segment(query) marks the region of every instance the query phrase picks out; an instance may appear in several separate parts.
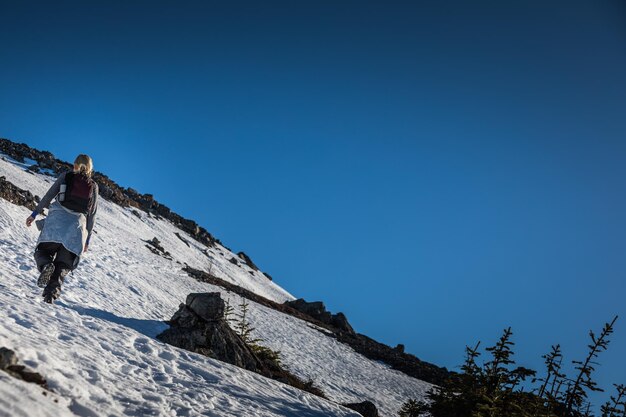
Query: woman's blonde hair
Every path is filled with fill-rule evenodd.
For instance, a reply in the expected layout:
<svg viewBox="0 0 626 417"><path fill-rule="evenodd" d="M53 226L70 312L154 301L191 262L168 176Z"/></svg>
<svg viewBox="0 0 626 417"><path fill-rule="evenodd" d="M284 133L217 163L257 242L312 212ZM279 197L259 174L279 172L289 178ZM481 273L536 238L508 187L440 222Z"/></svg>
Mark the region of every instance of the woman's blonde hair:
<svg viewBox="0 0 626 417"><path fill-rule="evenodd" d="M88 176L91 176L93 171L93 165L92 158L85 154L81 154L77 156L74 162L74 171L76 172L83 173Z"/></svg>

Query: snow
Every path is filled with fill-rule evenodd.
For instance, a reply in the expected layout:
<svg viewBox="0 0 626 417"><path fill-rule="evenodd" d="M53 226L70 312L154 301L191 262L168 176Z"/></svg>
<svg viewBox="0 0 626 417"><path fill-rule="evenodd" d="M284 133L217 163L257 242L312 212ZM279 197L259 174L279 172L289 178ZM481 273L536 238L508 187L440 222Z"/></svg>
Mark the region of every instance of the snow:
<svg viewBox="0 0 626 417"><path fill-rule="evenodd" d="M22 382L0 372L0 416L119 416L359 416L337 403L371 401L377 405L382 416L396 416L401 404L409 398L422 398L431 385L405 375L382 364L368 359L305 322L250 301L250 318L255 337L263 339L262 344L280 352L283 365L304 380L312 379L331 399L326 400L228 364L164 344L153 338L167 327L162 321L169 319L190 292L220 291L233 307L243 302L241 298L218 287L196 281L181 270L184 264L206 271L276 302L295 299L292 295L257 271L240 262L240 267L227 261L236 255L222 246L208 249L164 219L158 219L140 210L141 220L128 208L123 208L102 199L89 251L84 255L78 268L66 279L60 301L51 306L43 303L35 283L38 275L32 257L38 231L23 224L30 210L0 199L0 305L4 313L0 318L0 345L14 349L23 363L46 377L52 392L44 396L40 387ZM55 178L24 171L24 165L3 157L0 161L0 174L19 187L42 197ZM170 261L150 253L144 241L157 237L174 258ZM189 247L176 236L176 231L189 242Z"/></svg>

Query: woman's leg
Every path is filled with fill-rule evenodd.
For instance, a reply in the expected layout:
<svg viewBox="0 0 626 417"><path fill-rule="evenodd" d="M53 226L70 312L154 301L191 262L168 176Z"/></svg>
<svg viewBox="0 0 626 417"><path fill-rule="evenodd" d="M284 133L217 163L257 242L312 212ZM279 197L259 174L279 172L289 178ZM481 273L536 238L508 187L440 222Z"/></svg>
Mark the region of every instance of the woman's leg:
<svg viewBox="0 0 626 417"><path fill-rule="evenodd" d="M54 262L56 269L66 269L69 273L73 268L76 255L66 249L63 245L59 245Z"/></svg>
<svg viewBox="0 0 626 417"><path fill-rule="evenodd" d="M59 297L61 292L61 285L65 277L72 269L74 263L75 255L60 245L56 254L54 261L54 272L53 272L49 282L44 290L43 295L45 302L51 302Z"/></svg>
<svg viewBox="0 0 626 417"><path fill-rule="evenodd" d="M53 263L55 255L58 249L59 245L58 243L50 242L43 242L39 243L34 254L34 256L38 270L41 272L43 267L49 264Z"/></svg>
<svg viewBox="0 0 626 417"><path fill-rule="evenodd" d="M37 267L40 272L36 285L42 288L48 284L54 272L55 267L53 263L56 253L60 245L58 243L50 242L43 242L38 244L34 256Z"/></svg>

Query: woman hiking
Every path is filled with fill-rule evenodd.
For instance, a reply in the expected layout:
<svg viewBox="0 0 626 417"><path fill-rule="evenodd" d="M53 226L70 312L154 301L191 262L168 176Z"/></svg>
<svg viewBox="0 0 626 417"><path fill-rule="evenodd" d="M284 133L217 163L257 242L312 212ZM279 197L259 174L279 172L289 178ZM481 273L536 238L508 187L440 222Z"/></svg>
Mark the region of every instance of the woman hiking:
<svg viewBox="0 0 626 417"><path fill-rule="evenodd" d="M98 186L92 178L93 166L92 160L88 155L80 154L74 162L73 171L62 173L41 200L33 212L26 220L26 224L29 228L38 214L42 214L44 209L51 206L41 228L40 221L36 222L41 232L38 239L34 256L40 275L37 282L38 287L44 287L43 296L45 302L51 303L60 296L62 282L67 274L77 267L82 252L87 251L94 224L97 209L98 191ZM51 201L56 197L54 203L50 206Z"/></svg>

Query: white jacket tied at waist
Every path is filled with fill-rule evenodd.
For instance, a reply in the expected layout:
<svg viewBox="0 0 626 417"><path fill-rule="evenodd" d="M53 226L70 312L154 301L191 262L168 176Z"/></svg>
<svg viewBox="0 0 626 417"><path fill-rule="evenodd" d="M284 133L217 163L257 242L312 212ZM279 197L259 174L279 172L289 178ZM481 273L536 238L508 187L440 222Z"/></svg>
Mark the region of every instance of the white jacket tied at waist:
<svg viewBox="0 0 626 417"><path fill-rule="evenodd" d="M87 226L87 220L84 214L71 211L63 206L56 200L50 207L42 230L38 239L37 244L44 242L53 242L60 243L69 251L79 256L82 254L88 235Z"/></svg>

